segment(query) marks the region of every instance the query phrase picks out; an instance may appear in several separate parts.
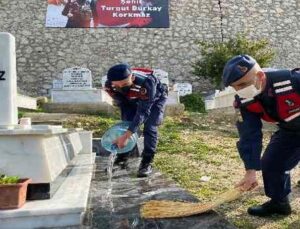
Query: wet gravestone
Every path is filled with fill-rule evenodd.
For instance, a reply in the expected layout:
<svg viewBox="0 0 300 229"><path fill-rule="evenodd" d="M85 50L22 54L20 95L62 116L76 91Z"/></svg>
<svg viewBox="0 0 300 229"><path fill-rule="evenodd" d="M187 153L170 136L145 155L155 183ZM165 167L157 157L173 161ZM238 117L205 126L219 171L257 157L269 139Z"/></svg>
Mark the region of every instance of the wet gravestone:
<svg viewBox="0 0 300 229"><path fill-rule="evenodd" d="M90 190L89 204L83 224L89 228L98 228L121 229L125 228L154 229L185 229L189 228L198 229L218 228L227 229L236 228L213 211L199 215L188 217L168 219L143 219L140 215L140 208L143 203L149 200L167 200L197 202L197 198L193 196L157 171L147 178L137 178L136 175L139 163L139 159L135 158L130 159L127 169L120 169L116 168L113 174L112 183L109 184L106 172L107 162L108 157L98 157L96 161L95 173Z"/></svg>

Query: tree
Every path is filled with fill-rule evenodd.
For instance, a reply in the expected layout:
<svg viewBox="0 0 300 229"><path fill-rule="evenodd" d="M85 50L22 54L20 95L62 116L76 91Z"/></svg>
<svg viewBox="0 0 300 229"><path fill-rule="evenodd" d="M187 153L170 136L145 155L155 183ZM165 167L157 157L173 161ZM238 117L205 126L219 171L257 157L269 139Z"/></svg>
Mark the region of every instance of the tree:
<svg viewBox="0 0 300 229"><path fill-rule="evenodd" d="M255 58L261 67L267 67L271 63L275 56L275 51L271 47L269 41L266 39L251 40L246 38L244 34L238 34L235 38L231 38L226 42L211 42L199 41L197 42L200 48L201 59L196 62L192 64L193 69L192 74L193 74L199 77L203 77L210 80L217 88L223 88L222 83L222 74L224 66L229 59L236 55L243 54L247 54Z"/></svg>

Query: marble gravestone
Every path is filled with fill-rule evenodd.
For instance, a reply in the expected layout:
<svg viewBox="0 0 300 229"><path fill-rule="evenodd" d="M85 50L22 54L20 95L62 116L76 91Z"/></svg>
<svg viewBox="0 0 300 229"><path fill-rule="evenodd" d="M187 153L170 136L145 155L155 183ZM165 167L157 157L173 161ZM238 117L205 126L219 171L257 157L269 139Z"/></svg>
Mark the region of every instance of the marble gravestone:
<svg viewBox="0 0 300 229"><path fill-rule="evenodd" d="M77 89L84 90L88 90L92 89L92 77L91 72L89 69L77 67L72 67L74 68L65 69L63 72L63 84L62 86L64 90L79 90Z"/></svg>
<svg viewBox="0 0 300 229"><path fill-rule="evenodd" d="M1 33L0 52L0 87L1 107L0 124L0 128L12 128L17 125L18 120L17 113L17 96L16 63L15 39L11 34L7 33Z"/></svg>
<svg viewBox="0 0 300 229"><path fill-rule="evenodd" d="M61 80L53 80L53 83L52 88L55 89L62 89L63 85L63 81Z"/></svg>
<svg viewBox="0 0 300 229"><path fill-rule="evenodd" d="M2 99L2 108L0 111L0 158L0 174L14 175L32 178L33 183L48 183L54 180L58 174L64 169L67 164L58 154L62 154L63 147L56 143L60 142L58 134L67 133L67 130L60 127L40 126L30 126L25 129L22 125L18 125L17 115L18 115L16 102L17 92L16 62L15 43L15 39L10 33L0 33L0 47L1 51L0 56L0 95ZM60 158L60 163L55 164L49 163L44 159L48 156ZM46 147L49 141L53 142L53 147ZM57 149L50 149L54 147Z"/></svg>
<svg viewBox="0 0 300 229"><path fill-rule="evenodd" d="M185 110L184 104L180 103L180 99L179 92L177 91L170 90L168 93L168 95L166 103L165 112L165 116L175 116L182 115L184 112L184 108Z"/></svg>
<svg viewBox="0 0 300 229"><path fill-rule="evenodd" d="M0 173L13 176L28 177L32 179L32 184L44 185L48 187L68 165L73 158L82 151L82 143L92 142L92 138L91 134L86 134L74 131L70 131L59 126L39 125L19 125L17 117L18 116L16 99L17 95L16 59L15 46L15 39L10 33L0 33L0 70L1 74L0 87L0 95L2 99L2 108L0 112ZM46 198L50 197L48 192Z"/></svg>
<svg viewBox="0 0 300 229"><path fill-rule="evenodd" d="M190 94L192 94L192 85L189 83L177 83L172 87L174 87L174 91L178 91L179 95L180 96L184 96Z"/></svg>
<svg viewBox="0 0 300 229"><path fill-rule="evenodd" d="M0 44L0 50L2 54L0 57L0 88L1 106L7 108L2 111L0 118L0 128L12 128L17 125L18 120L17 113L17 108L20 107L33 110L37 109L36 104L36 99L31 97L22 95L17 93L16 72L16 63L15 59L16 53L14 52L15 48L15 38L9 34L5 35L2 32L2 41Z"/></svg>
<svg viewBox="0 0 300 229"><path fill-rule="evenodd" d="M51 92L51 103L48 103L43 106L44 110L50 113L69 113L90 114L97 115L100 113L110 113L114 112L113 104L112 98L102 89L92 88L92 75L90 70L86 68L77 67L73 67L64 70L62 75L62 79L55 79L53 82L53 86Z"/></svg>
<svg viewBox="0 0 300 229"><path fill-rule="evenodd" d="M53 103L68 104L90 104L105 103L112 104L112 101L103 90L94 88L92 86L92 75L90 70L86 68L77 67L74 67L63 70L62 80L53 80L53 87L51 93L51 98Z"/></svg>
<svg viewBox="0 0 300 229"><path fill-rule="evenodd" d="M21 178L31 178L31 182L28 187L27 192L27 202L22 208L14 210L6 210L0 211L0 228L28 228L57 227L81 224L82 218L87 205L89 188L92 174L92 170L95 157L92 153L92 132L72 129L65 129L60 126L38 125L33 125L29 122L25 125L18 122L17 116L18 116L16 100L17 91L15 39L11 34L0 32L0 95L2 99L0 113L0 174L4 174L8 176L18 176Z"/></svg>
<svg viewBox="0 0 300 229"><path fill-rule="evenodd" d="M207 110L219 109L223 109L226 108L226 112L231 113L231 114L234 113L234 108L232 105L234 101L236 93L236 92L231 86L227 87L223 90L222 91L216 90L214 95L213 98L210 99L205 101L205 105Z"/></svg>
<svg viewBox="0 0 300 229"><path fill-rule="evenodd" d="M160 82L168 86L169 88L169 77L168 72L165 71L160 69L154 69L153 74L155 76L160 80Z"/></svg>
<svg viewBox="0 0 300 229"><path fill-rule="evenodd" d="M180 104L179 95L180 94L176 91L169 91L167 100L166 104L169 105L175 105Z"/></svg>
<svg viewBox="0 0 300 229"><path fill-rule="evenodd" d="M107 80L107 76L106 75L102 77L101 78L101 84L102 88L105 88L105 84Z"/></svg>

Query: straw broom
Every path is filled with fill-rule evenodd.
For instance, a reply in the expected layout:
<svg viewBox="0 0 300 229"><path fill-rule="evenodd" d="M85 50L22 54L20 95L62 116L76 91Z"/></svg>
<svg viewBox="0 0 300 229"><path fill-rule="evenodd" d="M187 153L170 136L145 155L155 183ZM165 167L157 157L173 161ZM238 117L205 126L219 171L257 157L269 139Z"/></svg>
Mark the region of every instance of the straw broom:
<svg viewBox="0 0 300 229"><path fill-rule="evenodd" d="M217 196L216 200L204 204L200 203L192 203L173 201L162 201L154 200L147 202L142 206L141 211L141 216L144 218L172 218L189 216L198 214L206 212L213 209L226 202L229 202L233 200L237 199L242 195L242 191L236 189L232 189L221 194L221 195Z"/></svg>

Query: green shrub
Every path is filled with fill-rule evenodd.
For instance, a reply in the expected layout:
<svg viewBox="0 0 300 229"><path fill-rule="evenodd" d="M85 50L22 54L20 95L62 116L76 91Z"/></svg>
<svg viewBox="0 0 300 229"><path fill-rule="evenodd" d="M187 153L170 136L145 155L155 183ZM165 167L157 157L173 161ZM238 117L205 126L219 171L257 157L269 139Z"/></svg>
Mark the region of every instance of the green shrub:
<svg viewBox="0 0 300 229"><path fill-rule="evenodd" d="M239 34L235 37L230 39L226 42L219 42L211 41L207 42L203 41L198 41L200 52L201 59L196 62L192 64L193 69L192 74L193 74L199 77L203 77L210 80L215 86L221 89L222 87L222 74L224 66L229 59L236 55L243 54L247 54L255 58L261 67L269 67L269 65L274 58L275 57L275 53L267 39L251 40L246 38L245 34Z"/></svg>
<svg viewBox="0 0 300 229"><path fill-rule="evenodd" d="M203 100L202 95L199 93L194 93L180 97L180 102L184 104L187 111L197 112L204 113L205 111L205 104Z"/></svg>
<svg viewBox="0 0 300 229"><path fill-rule="evenodd" d="M17 176L7 176L3 174L1 175L0 176L0 184L14 184L18 183L18 182L20 178Z"/></svg>
<svg viewBox="0 0 300 229"><path fill-rule="evenodd" d="M18 110L18 119L22 118L24 116L25 112L23 111Z"/></svg>

